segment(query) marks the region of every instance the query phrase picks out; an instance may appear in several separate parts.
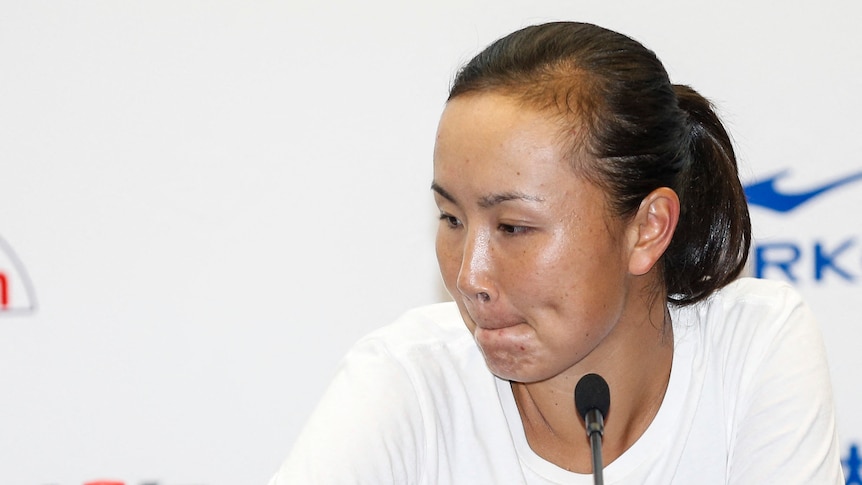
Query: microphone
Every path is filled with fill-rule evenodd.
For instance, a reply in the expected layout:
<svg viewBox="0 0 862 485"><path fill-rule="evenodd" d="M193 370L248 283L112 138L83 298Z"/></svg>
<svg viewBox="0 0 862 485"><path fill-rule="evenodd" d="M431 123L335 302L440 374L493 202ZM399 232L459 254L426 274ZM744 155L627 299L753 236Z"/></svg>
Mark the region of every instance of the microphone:
<svg viewBox="0 0 862 485"><path fill-rule="evenodd" d="M607 413L610 405L610 394L608 386L605 380L597 374L592 373L584 376L580 379L575 388L574 395L575 406L579 414L585 421L587 435L590 441L592 460L592 466L595 485L603 485L602 462L602 455L601 448L604 429L604 417Z"/></svg>

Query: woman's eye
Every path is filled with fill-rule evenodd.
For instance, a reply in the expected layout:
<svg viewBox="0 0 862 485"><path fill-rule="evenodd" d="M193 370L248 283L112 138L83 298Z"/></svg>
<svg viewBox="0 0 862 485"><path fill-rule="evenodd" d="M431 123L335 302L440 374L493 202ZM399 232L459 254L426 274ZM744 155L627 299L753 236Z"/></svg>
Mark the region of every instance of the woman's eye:
<svg viewBox="0 0 862 485"><path fill-rule="evenodd" d="M507 234L520 234L526 232L529 228L523 226L519 226L507 224L500 224L498 227L500 231L501 231Z"/></svg>
<svg viewBox="0 0 862 485"><path fill-rule="evenodd" d="M460 227L461 223L459 219L453 216L441 212L440 220L445 222L450 228L455 228Z"/></svg>

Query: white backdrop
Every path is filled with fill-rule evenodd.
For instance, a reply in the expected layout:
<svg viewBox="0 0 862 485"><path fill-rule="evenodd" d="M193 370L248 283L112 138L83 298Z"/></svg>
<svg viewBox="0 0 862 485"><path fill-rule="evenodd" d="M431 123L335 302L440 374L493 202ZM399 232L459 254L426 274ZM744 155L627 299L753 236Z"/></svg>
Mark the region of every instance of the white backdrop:
<svg viewBox="0 0 862 485"><path fill-rule="evenodd" d="M450 79L459 65L495 38L524 25L558 18L589 21L630 34L658 52L676 82L690 84L717 103L738 145L744 181L751 183L788 171L775 186L782 192L804 192L843 178L845 183L784 214L753 206L762 276L795 281L821 317L833 370L844 456L862 437L862 392L855 379L862 366L859 321L862 280L862 180L862 159L857 153L862 107L862 7L856 2L539 1L270 1L0 1L0 453L0 484L79 484L106 477L136 485L224 485L264 483L282 461L345 350L356 338L389 321L409 307L444 299L433 254L435 215L429 189L434 131Z"/></svg>

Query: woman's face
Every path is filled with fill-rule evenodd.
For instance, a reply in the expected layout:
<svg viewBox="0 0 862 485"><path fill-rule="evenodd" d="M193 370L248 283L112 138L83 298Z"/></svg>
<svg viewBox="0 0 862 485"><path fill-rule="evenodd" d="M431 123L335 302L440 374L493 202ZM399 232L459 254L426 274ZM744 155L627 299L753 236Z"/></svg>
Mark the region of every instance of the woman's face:
<svg viewBox="0 0 862 485"><path fill-rule="evenodd" d="M441 214L437 237L437 257L445 283L493 373L502 378L520 382L535 382L563 374L587 357L605 341L629 311L628 237L625 224L607 212L603 190L576 174L565 159L560 140L561 126L547 115L524 107L513 99L496 93L464 95L449 102L440 121L434 156L434 195Z"/></svg>

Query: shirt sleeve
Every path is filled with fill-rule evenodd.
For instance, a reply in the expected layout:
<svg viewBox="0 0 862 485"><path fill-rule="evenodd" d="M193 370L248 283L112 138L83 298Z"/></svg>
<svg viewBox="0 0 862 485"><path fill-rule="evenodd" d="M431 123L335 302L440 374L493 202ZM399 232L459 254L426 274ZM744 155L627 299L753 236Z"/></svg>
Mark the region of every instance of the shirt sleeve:
<svg viewBox="0 0 862 485"><path fill-rule="evenodd" d="M762 325L769 330L767 334L758 336L741 364L753 370L744 374L739 386L739 397L728 467L729 484L844 484L838 444L832 392L825 349L817 322L809 309L792 288L784 288L783 303L777 319L774 311L755 311L755 318L747 322L752 325ZM772 320L774 325L763 322L763 317Z"/></svg>
<svg viewBox="0 0 862 485"><path fill-rule="evenodd" d="M334 378L299 437L285 463L271 480L269 485L350 485L414 484L421 475L420 468L422 415L419 403L408 373L381 343L366 338L351 350L341 363Z"/></svg>

